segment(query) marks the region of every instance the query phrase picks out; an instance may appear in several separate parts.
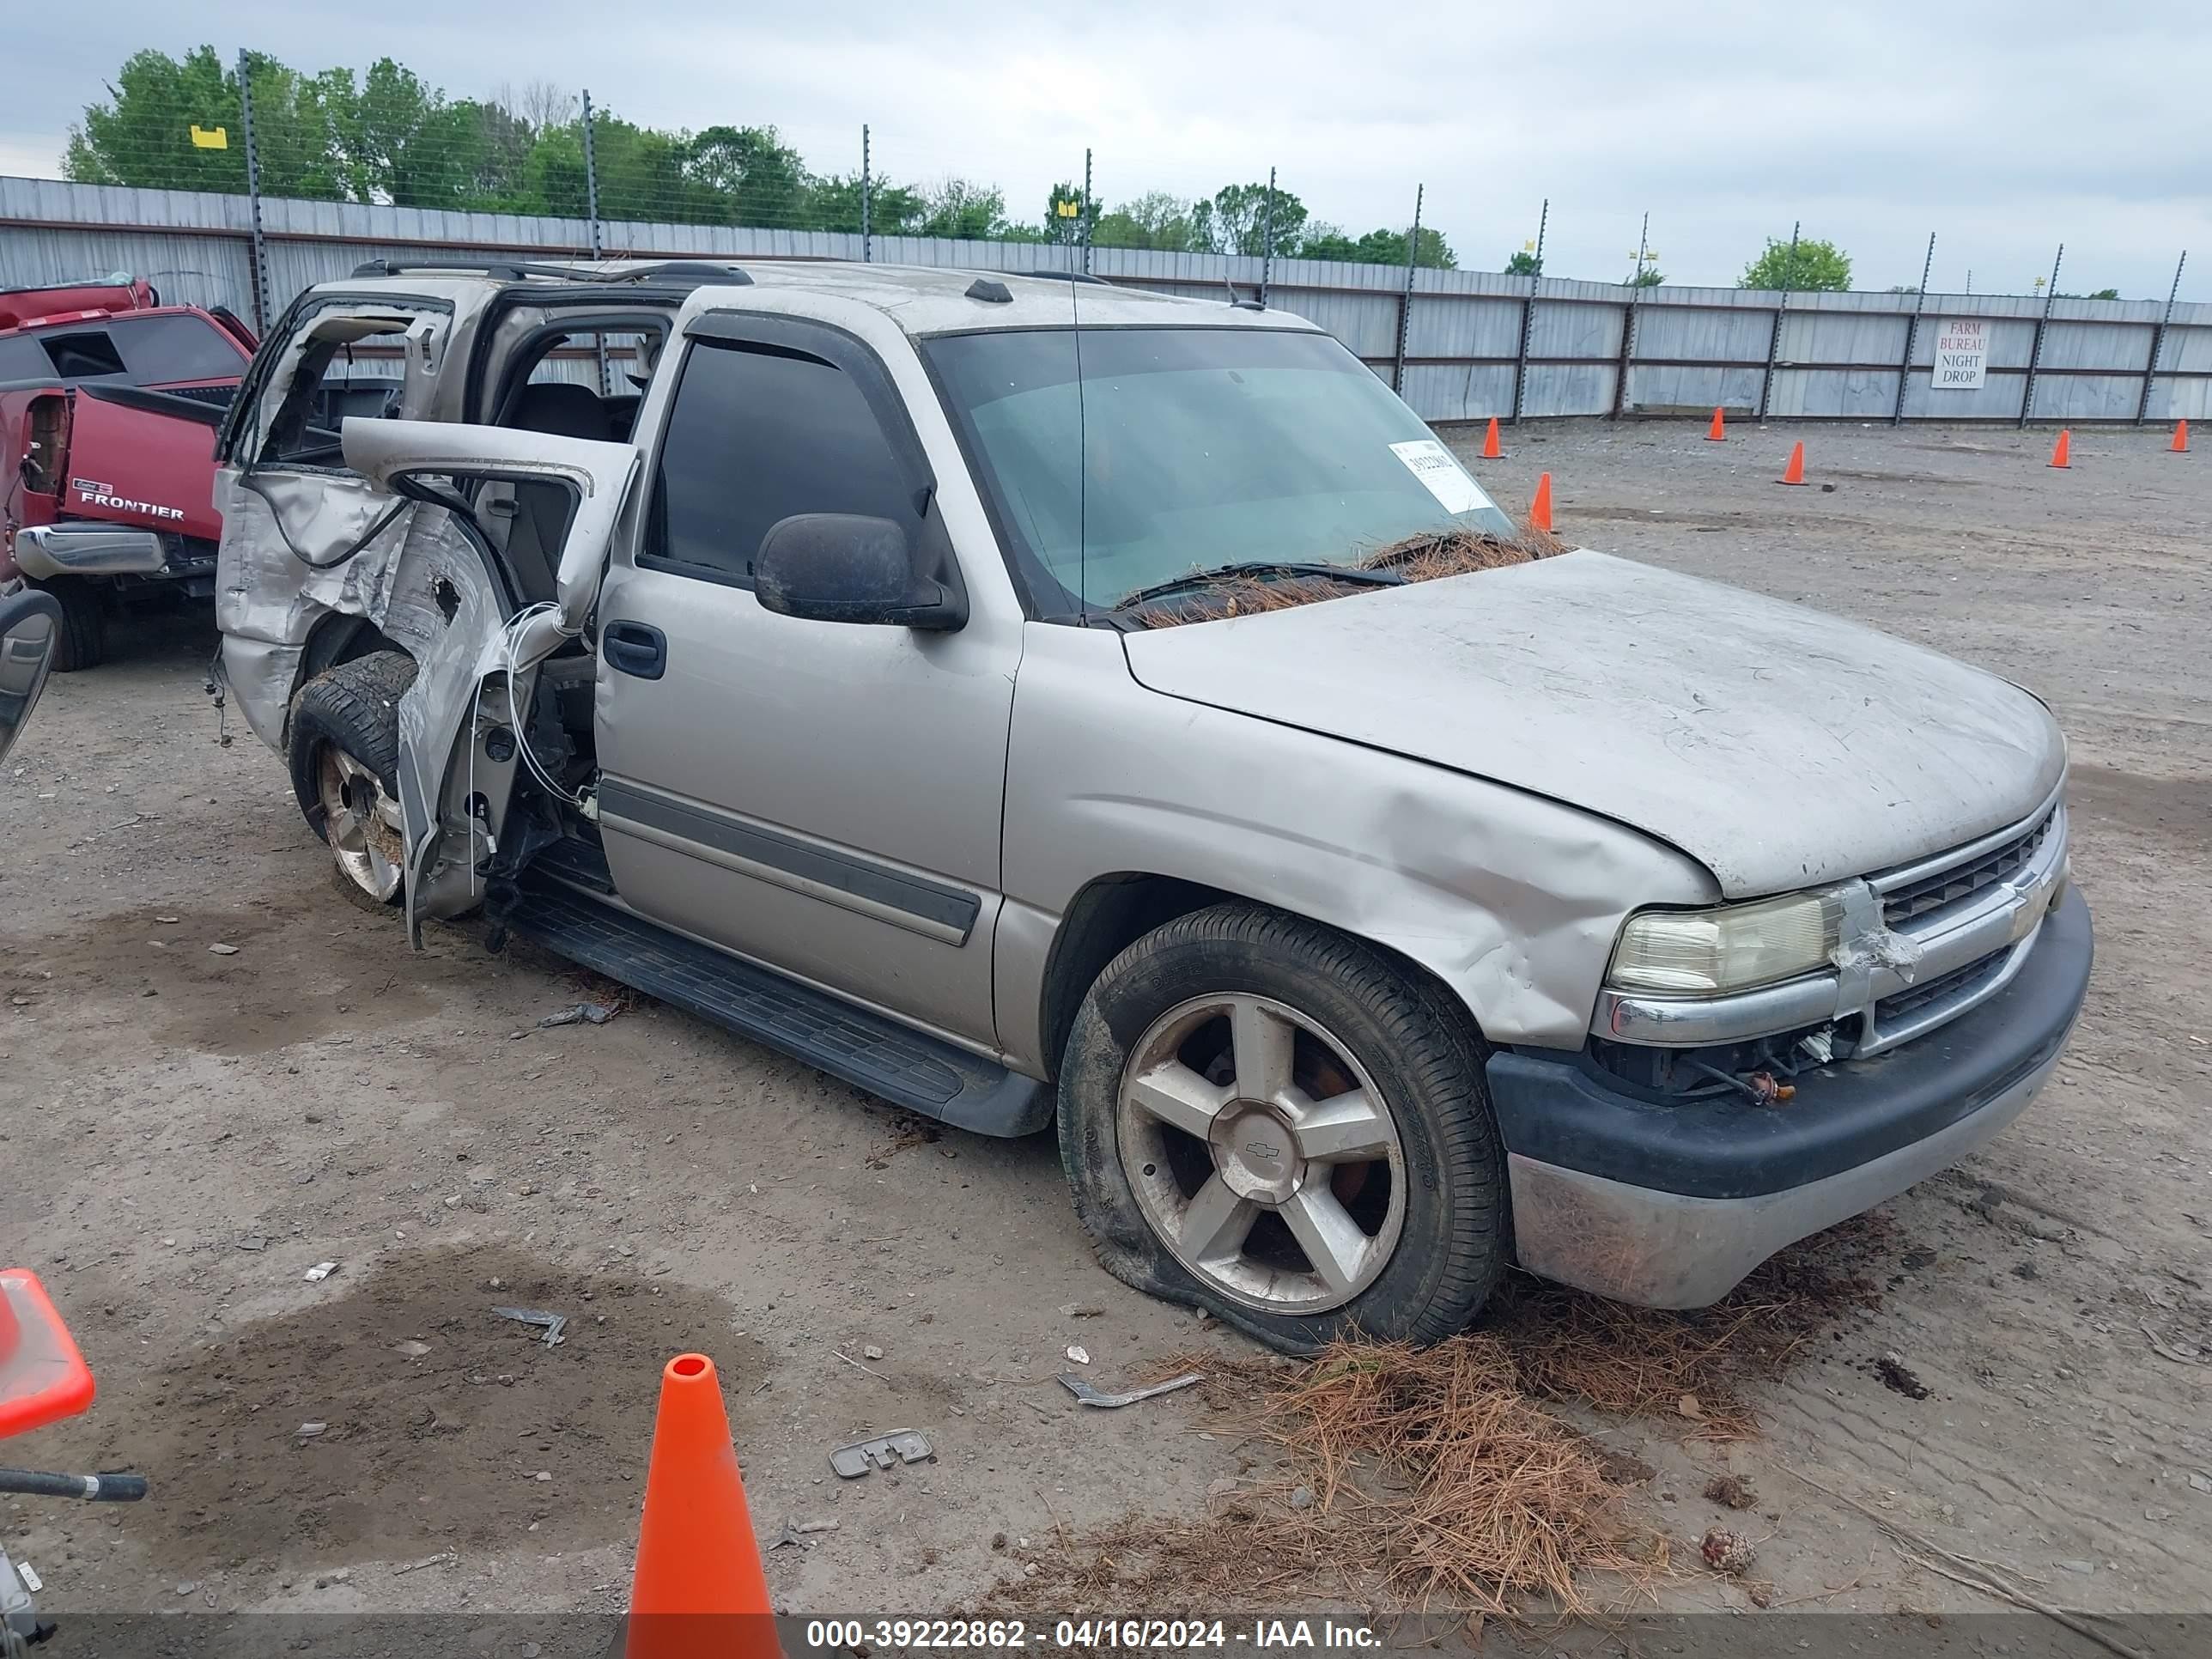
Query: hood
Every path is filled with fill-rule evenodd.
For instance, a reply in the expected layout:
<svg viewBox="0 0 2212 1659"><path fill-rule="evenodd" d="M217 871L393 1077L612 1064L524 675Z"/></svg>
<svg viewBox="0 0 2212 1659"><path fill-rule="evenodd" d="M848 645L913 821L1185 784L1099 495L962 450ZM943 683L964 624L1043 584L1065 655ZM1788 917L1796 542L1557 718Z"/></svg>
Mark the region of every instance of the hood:
<svg viewBox="0 0 2212 1659"><path fill-rule="evenodd" d="M1698 859L1732 898L1776 892L1868 872L1933 854L2020 820L2043 801L2063 775L2064 743L2053 717L2034 696L1999 678L1884 634L1782 601L1585 550L1551 559L1243 617L1128 634L1124 641L1134 678L1155 691L1345 738L1538 793L1631 825Z"/></svg>

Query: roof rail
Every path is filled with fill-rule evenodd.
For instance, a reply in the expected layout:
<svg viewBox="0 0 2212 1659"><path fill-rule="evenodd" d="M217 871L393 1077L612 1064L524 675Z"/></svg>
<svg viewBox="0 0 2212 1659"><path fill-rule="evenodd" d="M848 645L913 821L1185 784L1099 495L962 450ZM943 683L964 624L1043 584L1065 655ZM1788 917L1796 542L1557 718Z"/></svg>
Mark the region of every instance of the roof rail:
<svg viewBox="0 0 2212 1659"><path fill-rule="evenodd" d="M753 285L753 278L740 267L708 261L681 259L671 260L623 272L611 281L644 281L664 280L689 281L702 285L716 284L737 286Z"/></svg>
<svg viewBox="0 0 2212 1659"><path fill-rule="evenodd" d="M418 259L378 258L360 264L350 273L354 278L387 276L406 272L441 271L518 279L532 276L587 283L604 282L606 278L598 273L576 270L570 267L532 262L427 258Z"/></svg>
<svg viewBox="0 0 2212 1659"><path fill-rule="evenodd" d="M1073 283L1104 286L1114 286L1108 280L1088 273L1046 270L1034 270L1024 274L1035 278L1067 281Z"/></svg>

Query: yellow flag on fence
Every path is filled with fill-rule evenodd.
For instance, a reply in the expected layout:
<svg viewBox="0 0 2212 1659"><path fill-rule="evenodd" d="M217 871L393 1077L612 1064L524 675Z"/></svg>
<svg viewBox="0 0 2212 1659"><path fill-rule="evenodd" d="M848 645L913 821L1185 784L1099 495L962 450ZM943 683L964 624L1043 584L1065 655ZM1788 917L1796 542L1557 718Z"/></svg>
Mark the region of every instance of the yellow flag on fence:
<svg viewBox="0 0 2212 1659"><path fill-rule="evenodd" d="M204 129L195 124L188 127L191 142L195 148L216 149L228 149L228 127L218 126L212 129Z"/></svg>

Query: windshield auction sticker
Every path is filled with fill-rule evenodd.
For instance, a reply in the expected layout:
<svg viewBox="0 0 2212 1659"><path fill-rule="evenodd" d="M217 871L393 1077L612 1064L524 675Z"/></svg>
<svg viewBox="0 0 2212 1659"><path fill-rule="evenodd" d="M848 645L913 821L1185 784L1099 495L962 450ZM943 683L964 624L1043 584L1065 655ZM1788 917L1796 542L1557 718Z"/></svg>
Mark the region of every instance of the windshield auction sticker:
<svg viewBox="0 0 2212 1659"><path fill-rule="evenodd" d="M1433 439L1393 443L1389 447L1449 513L1460 514L1491 507L1492 503L1469 474L1442 444Z"/></svg>

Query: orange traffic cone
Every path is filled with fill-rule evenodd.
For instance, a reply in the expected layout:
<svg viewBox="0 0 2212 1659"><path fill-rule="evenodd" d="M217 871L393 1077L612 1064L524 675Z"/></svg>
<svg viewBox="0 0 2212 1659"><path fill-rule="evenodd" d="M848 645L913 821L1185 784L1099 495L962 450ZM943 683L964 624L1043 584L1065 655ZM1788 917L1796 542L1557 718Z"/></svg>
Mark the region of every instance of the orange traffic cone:
<svg viewBox="0 0 2212 1659"><path fill-rule="evenodd" d="M1484 443L1480 453L1480 459L1495 459L1503 458L1498 418L1492 416L1488 422Z"/></svg>
<svg viewBox="0 0 2212 1659"><path fill-rule="evenodd" d="M714 1363L702 1354L684 1354L665 1367L647 1482L624 1648L626 1659L691 1659L706 1652L748 1659L781 1659L769 1595Z"/></svg>
<svg viewBox="0 0 2212 1659"><path fill-rule="evenodd" d="M2186 418L2182 418L2177 423L2170 446L2170 453L2185 453L2189 452L2189 423Z"/></svg>
<svg viewBox="0 0 2212 1659"><path fill-rule="evenodd" d="M1804 474L1804 446L1802 441L1795 443L1783 477L1778 481L1783 484L1802 486L1806 483Z"/></svg>
<svg viewBox="0 0 2212 1659"><path fill-rule="evenodd" d="M1552 489L1552 476L1547 471L1540 476L1528 515L1528 525L1534 530L1547 533L1553 532Z"/></svg>
<svg viewBox="0 0 2212 1659"><path fill-rule="evenodd" d="M2054 468L2066 469L2070 467L2070 429L2062 428L2059 433L2048 466Z"/></svg>
<svg viewBox="0 0 2212 1659"><path fill-rule="evenodd" d="M1717 406L1713 411L1707 437L1708 441L1717 442L1725 441L1724 415L1723 408Z"/></svg>

